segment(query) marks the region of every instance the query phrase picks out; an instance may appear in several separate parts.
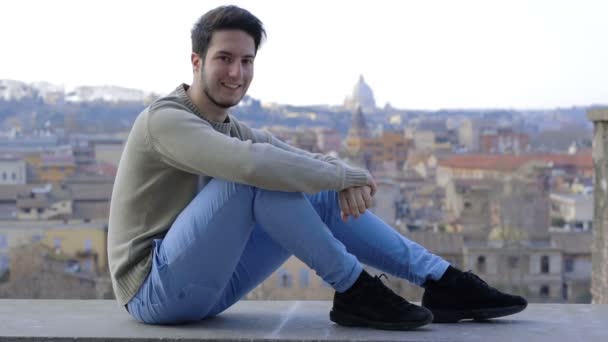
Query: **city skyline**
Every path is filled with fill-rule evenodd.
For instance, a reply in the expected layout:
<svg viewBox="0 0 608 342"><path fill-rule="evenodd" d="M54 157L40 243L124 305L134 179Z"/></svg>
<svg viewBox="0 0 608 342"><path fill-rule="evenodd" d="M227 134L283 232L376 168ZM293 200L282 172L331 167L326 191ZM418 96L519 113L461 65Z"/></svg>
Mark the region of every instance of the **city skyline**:
<svg viewBox="0 0 608 342"><path fill-rule="evenodd" d="M379 108L389 102L396 108L434 109L449 108L537 108L583 106L608 103L606 91L608 48L601 43L601 34L608 31L608 23L601 17L608 5L598 1L482 2L478 1L378 2L345 2L269 3L258 1L232 1L237 5L247 8L264 22L268 35L259 52L256 62L256 75L248 94L265 102L299 105L322 104L341 105L361 74L372 88ZM192 1L180 2L180 6L168 6L168 2L154 1L144 4L132 2L96 1L81 2L65 0L49 2L29 0L12 4L0 14L0 30L11 33L0 38L0 44L6 52L0 65L0 77L28 82L46 81L71 87L82 85L113 85L168 94L179 82L191 82L189 30L200 14L224 2L207 0L204 4Z"/></svg>

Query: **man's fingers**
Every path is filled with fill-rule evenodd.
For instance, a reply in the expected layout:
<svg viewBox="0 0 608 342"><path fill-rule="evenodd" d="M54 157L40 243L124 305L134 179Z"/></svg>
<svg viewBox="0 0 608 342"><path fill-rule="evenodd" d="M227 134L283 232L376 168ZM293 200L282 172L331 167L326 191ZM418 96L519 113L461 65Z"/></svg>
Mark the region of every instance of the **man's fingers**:
<svg viewBox="0 0 608 342"><path fill-rule="evenodd" d="M375 194L377 190L377 185L372 175L368 173L367 178L367 184L371 189L371 196L373 197Z"/></svg>
<svg viewBox="0 0 608 342"><path fill-rule="evenodd" d="M346 199L348 203L349 209L350 209L349 214L357 218L359 215L358 206L355 193L356 189L354 188L348 188L346 192Z"/></svg>
<svg viewBox="0 0 608 342"><path fill-rule="evenodd" d="M348 196L347 198L351 213L356 219L365 212L366 208L364 199L362 191L365 191L360 187L348 188Z"/></svg>
<svg viewBox="0 0 608 342"><path fill-rule="evenodd" d="M360 215L364 214L366 209L367 209L364 197L365 190L360 187L355 189L355 197L357 204L358 214Z"/></svg>
<svg viewBox="0 0 608 342"><path fill-rule="evenodd" d="M366 209L367 209L371 208L372 204L371 187L367 186L364 186L362 190L363 199L365 204Z"/></svg>
<svg viewBox="0 0 608 342"><path fill-rule="evenodd" d="M346 221L346 219L349 215L350 209L346 200L346 196L345 195L346 191L344 190L339 192L339 203L341 211L342 220Z"/></svg>
<svg viewBox="0 0 608 342"><path fill-rule="evenodd" d="M373 197L376 194L377 190L377 185L374 179L372 178L371 177L371 181L369 185L371 189L371 194L369 194Z"/></svg>
<svg viewBox="0 0 608 342"><path fill-rule="evenodd" d="M342 221L346 222L348 218L348 216L342 211L340 211L340 217Z"/></svg>
<svg viewBox="0 0 608 342"><path fill-rule="evenodd" d="M342 220L346 221L349 216L353 216L356 218L365 213L366 210L372 206L372 185L367 186L350 188L340 191L338 196Z"/></svg>

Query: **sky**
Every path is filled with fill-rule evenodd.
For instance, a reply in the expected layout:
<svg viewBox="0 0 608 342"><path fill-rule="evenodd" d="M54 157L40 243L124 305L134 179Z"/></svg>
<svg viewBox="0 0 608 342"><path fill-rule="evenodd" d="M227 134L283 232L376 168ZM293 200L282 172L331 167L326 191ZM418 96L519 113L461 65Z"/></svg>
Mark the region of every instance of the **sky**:
<svg viewBox="0 0 608 342"><path fill-rule="evenodd" d="M67 89L79 85L115 85L166 94L178 85L192 81L190 30L194 22L206 11L223 4L234 4L248 9L264 23L268 35L255 60L255 76L248 94L262 101L293 105L342 104L362 74L373 90L378 106L383 107L388 101L393 107L406 109L477 108L542 108L608 104L608 0L488 0L482 1L460 0L393 0L342 1L318 0L281 1L147 0L4 0L0 12L0 79L13 79L28 82L46 81L64 85Z"/></svg>

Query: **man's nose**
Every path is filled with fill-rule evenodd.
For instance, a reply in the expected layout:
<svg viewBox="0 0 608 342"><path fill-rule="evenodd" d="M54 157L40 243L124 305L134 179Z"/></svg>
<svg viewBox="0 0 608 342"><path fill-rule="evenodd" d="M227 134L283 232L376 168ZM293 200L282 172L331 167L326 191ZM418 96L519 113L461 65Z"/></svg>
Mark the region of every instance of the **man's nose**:
<svg viewBox="0 0 608 342"><path fill-rule="evenodd" d="M242 67L240 63L235 61L236 62L231 63L229 70L229 76L231 77L240 78L242 73Z"/></svg>

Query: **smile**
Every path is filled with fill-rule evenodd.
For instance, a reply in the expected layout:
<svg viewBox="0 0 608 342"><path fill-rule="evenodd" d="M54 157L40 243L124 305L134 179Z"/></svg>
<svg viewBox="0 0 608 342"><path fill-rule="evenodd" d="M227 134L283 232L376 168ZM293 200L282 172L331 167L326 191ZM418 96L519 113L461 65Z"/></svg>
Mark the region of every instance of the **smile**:
<svg viewBox="0 0 608 342"><path fill-rule="evenodd" d="M221 83L223 86L233 90L235 90L241 86L240 84L223 83Z"/></svg>

